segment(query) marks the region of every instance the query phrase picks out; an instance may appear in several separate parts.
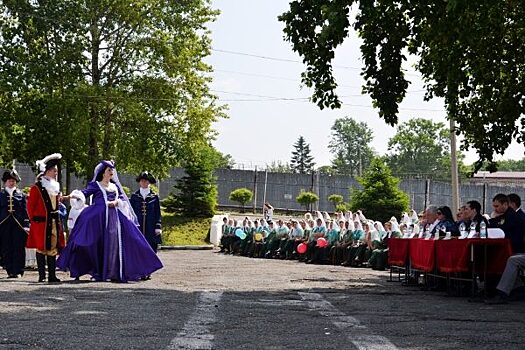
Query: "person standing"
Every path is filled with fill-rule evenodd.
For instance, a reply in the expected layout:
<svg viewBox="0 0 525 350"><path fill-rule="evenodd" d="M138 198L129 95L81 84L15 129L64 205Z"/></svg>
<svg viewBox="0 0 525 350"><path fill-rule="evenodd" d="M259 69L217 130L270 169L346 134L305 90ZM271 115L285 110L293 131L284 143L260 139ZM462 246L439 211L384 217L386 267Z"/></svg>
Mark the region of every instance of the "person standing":
<svg viewBox="0 0 525 350"><path fill-rule="evenodd" d="M21 180L15 169L5 171L2 177L4 188L0 193L0 242L2 262L3 266L8 274L8 278L18 278L18 275L23 275L25 264L25 247L29 230L29 219L27 213L25 196L21 191L17 189L17 183Z"/></svg>
<svg viewBox="0 0 525 350"><path fill-rule="evenodd" d="M60 192L60 185L57 181L58 167L59 162L62 157L60 153L56 153L46 157L41 160L36 162L37 167L40 172L35 183L31 188L29 197L27 203L27 209L31 224L27 244L27 248L36 248L36 255L39 277L38 281L43 283L46 279L45 267L47 261L48 273L48 282L61 282L56 276L56 257L65 244L62 225L59 212Z"/></svg>
<svg viewBox="0 0 525 350"><path fill-rule="evenodd" d="M160 200L158 195L150 189L150 185L156 183L155 177L146 171L140 174L136 179L139 184L139 189L131 195L130 202L134 212L138 220L140 230L154 251L157 252L158 247L161 243L161 219Z"/></svg>
<svg viewBox="0 0 525 350"><path fill-rule="evenodd" d="M85 189L64 198L65 199L75 198L85 203L87 197L92 196L92 204L83 210L76 221L67 245L60 255L57 264L62 271L70 271L71 277L77 279L86 274L90 275L94 281L105 281L124 282L145 279L155 271L163 267L161 262L138 228L140 225L120 182L114 162L104 160L99 163L94 171L93 180L88 183Z"/></svg>

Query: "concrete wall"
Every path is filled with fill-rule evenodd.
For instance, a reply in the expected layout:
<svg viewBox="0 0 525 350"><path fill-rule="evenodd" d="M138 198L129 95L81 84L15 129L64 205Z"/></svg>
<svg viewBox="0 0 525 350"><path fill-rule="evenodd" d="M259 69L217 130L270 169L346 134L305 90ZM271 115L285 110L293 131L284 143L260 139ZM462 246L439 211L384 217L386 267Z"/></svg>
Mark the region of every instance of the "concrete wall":
<svg viewBox="0 0 525 350"><path fill-rule="evenodd" d="M318 193L320 198L316 208L322 211L334 211L333 205L327 199L330 194L340 194L348 202L350 188L361 188L356 179L346 176L333 176L314 174L301 174L267 173L263 171L218 169L215 173L217 181L219 197L218 202L220 206L238 206L238 203L229 200L229 193L236 188L245 187L256 193L256 207L260 209L265 199L276 208L299 210L304 209L294 200L302 190ZM411 206L419 212L428 204L443 205L451 206L452 202L450 183L421 179L402 179L399 187L409 195ZM525 199L525 188L523 184L465 183L460 185L460 195L461 203L471 200L477 200L485 206L484 212L491 212L491 199L498 193L516 193ZM183 169L173 169L170 173L170 177L158 183L161 198L166 197L172 190L177 180L185 174ZM30 166L23 164L17 164L17 170L22 178L20 188L30 186L34 181L35 175ZM136 191L135 175L119 174L122 184ZM72 177L71 182L71 188L84 188L86 180ZM253 201L247 204L247 208L253 208Z"/></svg>

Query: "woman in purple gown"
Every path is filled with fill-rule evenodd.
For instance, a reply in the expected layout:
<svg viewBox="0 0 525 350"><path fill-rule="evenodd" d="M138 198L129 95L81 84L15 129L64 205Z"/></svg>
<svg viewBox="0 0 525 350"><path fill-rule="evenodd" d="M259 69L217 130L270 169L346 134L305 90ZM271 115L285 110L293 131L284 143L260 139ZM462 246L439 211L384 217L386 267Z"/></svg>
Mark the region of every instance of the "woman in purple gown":
<svg viewBox="0 0 525 350"><path fill-rule="evenodd" d="M93 181L89 182L86 188L81 191L75 191L68 197L75 198L84 203L87 197L92 196L92 204L84 209L78 217L66 246L60 254L57 265L61 270L70 271L71 277L76 278L89 273L95 281L119 281L124 282L144 279L163 266L159 259L137 227L137 220L119 181L114 164L110 161L103 161L95 168Z"/></svg>

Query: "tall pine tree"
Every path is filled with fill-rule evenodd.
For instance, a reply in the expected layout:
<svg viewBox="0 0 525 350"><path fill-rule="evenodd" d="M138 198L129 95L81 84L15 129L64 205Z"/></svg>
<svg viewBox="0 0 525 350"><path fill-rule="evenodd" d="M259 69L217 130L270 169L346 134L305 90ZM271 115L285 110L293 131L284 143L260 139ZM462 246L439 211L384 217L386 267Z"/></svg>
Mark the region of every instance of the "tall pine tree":
<svg viewBox="0 0 525 350"><path fill-rule="evenodd" d="M299 136L299 138L295 144L293 145L295 149L292 154L290 165L292 169L295 173L305 174L313 171L315 163L313 161L313 157L310 153L310 146L306 142L303 136Z"/></svg>

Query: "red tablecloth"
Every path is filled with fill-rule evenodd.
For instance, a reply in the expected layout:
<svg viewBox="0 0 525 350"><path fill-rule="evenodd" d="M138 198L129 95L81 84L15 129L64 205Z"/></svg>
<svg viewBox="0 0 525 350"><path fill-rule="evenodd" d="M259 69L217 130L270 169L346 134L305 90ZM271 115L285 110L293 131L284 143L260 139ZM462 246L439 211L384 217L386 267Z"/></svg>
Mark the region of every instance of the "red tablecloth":
<svg viewBox="0 0 525 350"><path fill-rule="evenodd" d="M433 271L434 267L435 259L435 240L414 239L410 239L409 248L409 253L411 265L414 268L425 272L429 272Z"/></svg>
<svg viewBox="0 0 525 350"><path fill-rule="evenodd" d="M388 255L388 261L389 265L398 266L405 266L408 257L409 245L409 239L394 238L390 238L388 242L388 248L389 246Z"/></svg>
<svg viewBox="0 0 525 350"><path fill-rule="evenodd" d="M452 240L440 240L436 241L436 262L439 271L444 273L467 272L469 271L469 264L470 258L468 254L470 250L469 240L450 239ZM468 258L466 262L462 259Z"/></svg>
<svg viewBox="0 0 525 350"><path fill-rule="evenodd" d="M512 255L512 248L510 240L506 239L468 239L462 240L455 239L451 240L442 240L436 241L436 263L440 272L449 273L462 272L466 272L470 271L471 257L471 246L474 247L475 270L479 272L483 271L485 263L484 255L486 245L487 259L486 272L490 274L501 274L505 268L507 259Z"/></svg>

